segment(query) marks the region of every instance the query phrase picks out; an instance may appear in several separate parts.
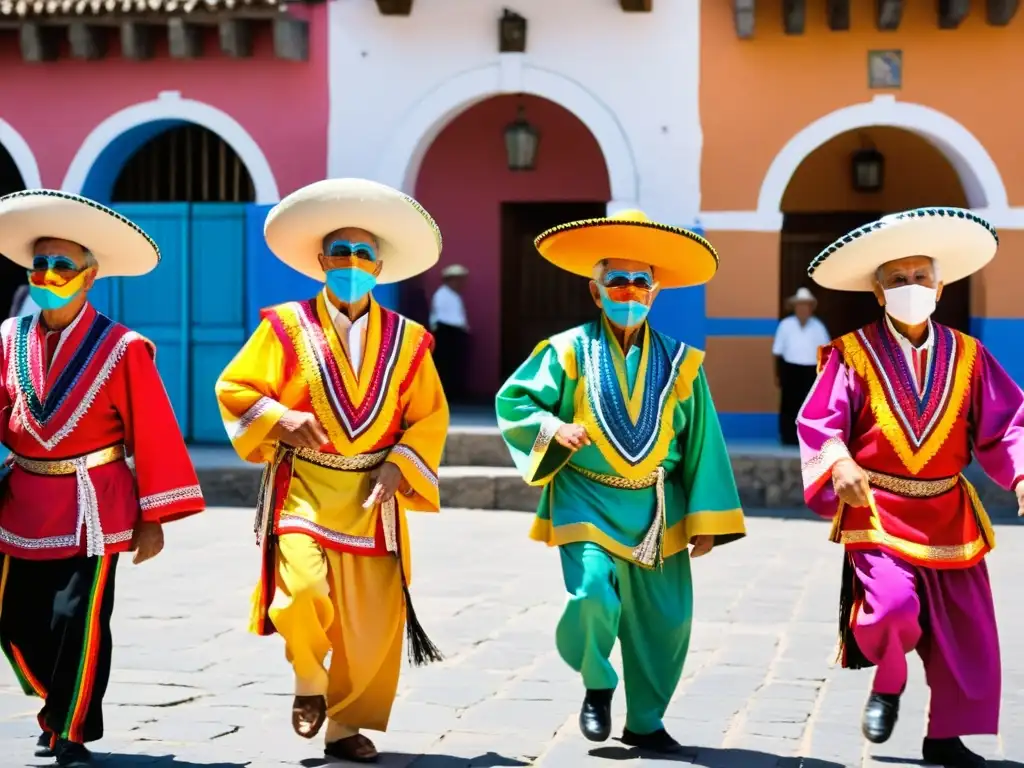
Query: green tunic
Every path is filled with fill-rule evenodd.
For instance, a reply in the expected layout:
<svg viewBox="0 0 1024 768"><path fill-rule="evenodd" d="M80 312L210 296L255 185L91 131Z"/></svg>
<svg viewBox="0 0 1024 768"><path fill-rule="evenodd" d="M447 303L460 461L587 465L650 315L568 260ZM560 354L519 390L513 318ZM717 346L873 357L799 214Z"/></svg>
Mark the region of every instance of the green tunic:
<svg viewBox="0 0 1024 768"><path fill-rule="evenodd" d="M722 433L701 365L703 353L645 327L641 341L624 354L605 321L583 325L542 343L497 394L498 423L517 467L527 481L544 489L530 536L560 547L564 582L570 597L556 632L556 644L562 658L581 675L587 690L616 689L619 678L609 658L616 639L621 642L627 705L627 729L645 735L663 728L663 717L681 675L689 644L692 619L692 585L687 544L696 535L713 535L718 545L745 535L742 511ZM592 443L571 454L552 439L559 426L566 423L583 424Z"/></svg>

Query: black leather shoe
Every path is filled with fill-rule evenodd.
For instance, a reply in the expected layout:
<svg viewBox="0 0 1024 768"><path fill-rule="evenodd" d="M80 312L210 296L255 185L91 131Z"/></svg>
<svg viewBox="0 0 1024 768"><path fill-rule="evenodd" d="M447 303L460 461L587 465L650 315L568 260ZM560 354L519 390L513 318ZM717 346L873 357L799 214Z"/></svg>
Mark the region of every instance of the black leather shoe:
<svg viewBox="0 0 1024 768"><path fill-rule="evenodd" d="M611 730L611 705L613 693L612 688L602 690L588 690L581 708L579 719L580 730L586 739L596 742L603 742L609 738Z"/></svg>
<svg viewBox="0 0 1024 768"><path fill-rule="evenodd" d="M984 758L970 751L959 738L943 739L933 739L925 738L923 744L923 759L926 764L942 766L946 768L985 768L988 764Z"/></svg>
<svg viewBox="0 0 1024 768"><path fill-rule="evenodd" d="M45 758L54 758L54 752L51 746L52 735L44 731L38 738L36 744L36 748L34 752L34 757Z"/></svg>
<svg viewBox="0 0 1024 768"><path fill-rule="evenodd" d="M862 720L862 732L865 738L872 743L879 744L886 742L891 736L898 717L900 695L872 693L869 698L865 707Z"/></svg>
<svg viewBox="0 0 1024 768"><path fill-rule="evenodd" d="M664 728L649 734L638 734L624 728L621 740L623 744L659 754L676 754L684 751L683 746L670 736Z"/></svg>
<svg viewBox="0 0 1024 768"><path fill-rule="evenodd" d="M59 739L54 750L56 758L56 764L61 768L89 768L93 765L92 760L92 754L84 745Z"/></svg>

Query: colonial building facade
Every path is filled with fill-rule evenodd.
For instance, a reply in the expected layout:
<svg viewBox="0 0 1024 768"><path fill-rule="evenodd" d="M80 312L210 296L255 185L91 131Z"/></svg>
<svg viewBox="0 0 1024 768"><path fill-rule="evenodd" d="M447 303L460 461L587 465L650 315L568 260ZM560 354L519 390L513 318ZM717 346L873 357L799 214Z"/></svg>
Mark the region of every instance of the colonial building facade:
<svg viewBox="0 0 1024 768"><path fill-rule="evenodd" d="M639 206L654 219L703 230L721 252L722 270L709 287L662 294L652 319L667 332L708 349L707 368L727 433L735 439L773 439L777 401L769 343L786 297L803 285L807 260L833 238L881 213L922 205L969 205L989 217L1000 231L1002 252L992 267L946 295L943 320L976 332L1024 382L1024 357L1012 354L1012 336L1024 326L1014 287L1024 275L1017 253L1024 247L1024 162L1014 150L1016 106L991 94L973 72L1013 72L1024 60L1013 39L1021 22L998 0L968 11L964 3L921 4L751 0L672 2L661 0L331 0L325 4L229 3L215 0L180 5L0 2L0 191L33 186L63 187L118 206L153 232L166 253L162 267L128 293L112 282L98 296L105 309L153 337L180 419L195 442L222 440L210 382L256 321L259 307L315 289L270 258L260 236L266 209L289 191L326 175L375 178L414 194L438 219L446 241L441 263L470 267L466 301L472 333L471 391L483 402L538 339L593 315L584 282L548 267L531 247L532 237L553 224ZM821 294L821 314L834 334L848 330L873 310L845 296ZM439 279L436 270L417 283L381 294L420 320Z"/></svg>

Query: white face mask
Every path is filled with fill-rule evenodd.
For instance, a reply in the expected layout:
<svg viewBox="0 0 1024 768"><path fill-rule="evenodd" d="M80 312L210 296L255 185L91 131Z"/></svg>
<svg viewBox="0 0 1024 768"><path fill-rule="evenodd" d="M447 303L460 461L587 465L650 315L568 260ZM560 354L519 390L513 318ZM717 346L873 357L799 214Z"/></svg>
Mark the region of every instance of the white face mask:
<svg viewBox="0 0 1024 768"><path fill-rule="evenodd" d="M937 297L937 289L916 284L884 290L884 295L886 303L885 310L892 318L909 326L919 325L929 319L936 309Z"/></svg>

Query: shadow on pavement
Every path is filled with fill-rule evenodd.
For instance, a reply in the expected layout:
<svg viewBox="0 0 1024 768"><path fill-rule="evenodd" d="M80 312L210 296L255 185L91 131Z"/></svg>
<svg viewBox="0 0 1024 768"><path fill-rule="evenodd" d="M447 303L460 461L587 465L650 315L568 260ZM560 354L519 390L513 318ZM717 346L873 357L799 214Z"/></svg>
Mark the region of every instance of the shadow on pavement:
<svg viewBox="0 0 1024 768"><path fill-rule="evenodd" d="M657 755L635 748L623 747L603 747L591 750L589 754L594 757L620 761L637 759L642 757L654 758L659 762L677 762L710 768L721 766L742 766L746 768L845 768L842 764L823 760L799 757L781 757L777 755L763 752L740 749L725 749L684 747L683 752L667 755Z"/></svg>
<svg viewBox="0 0 1024 768"><path fill-rule="evenodd" d="M424 755L413 755L405 753L382 752L377 766L400 766L412 768L495 768L507 766L526 766L531 763L490 752L473 757L438 754ZM304 768L320 768L326 766L350 765L350 763L342 763L324 758L309 758L298 762Z"/></svg>
<svg viewBox="0 0 1024 768"><path fill-rule="evenodd" d="M96 752L93 756L93 764L99 768L245 768L250 762L227 762L221 761L209 763L200 763L179 759L173 755L139 755Z"/></svg>
<svg viewBox="0 0 1024 768"><path fill-rule="evenodd" d="M930 766L931 764L919 759L910 759L892 756L873 756L872 761L882 764L892 764L918 766ZM987 760L987 768L1024 768L1024 764L1011 760Z"/></svg>

